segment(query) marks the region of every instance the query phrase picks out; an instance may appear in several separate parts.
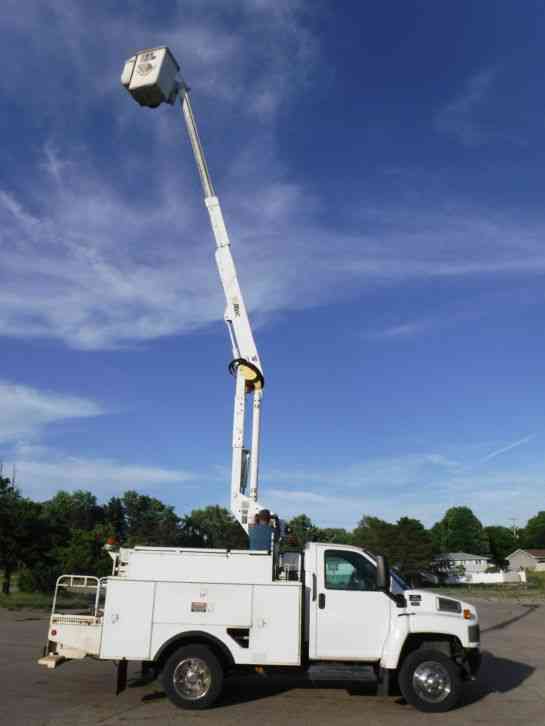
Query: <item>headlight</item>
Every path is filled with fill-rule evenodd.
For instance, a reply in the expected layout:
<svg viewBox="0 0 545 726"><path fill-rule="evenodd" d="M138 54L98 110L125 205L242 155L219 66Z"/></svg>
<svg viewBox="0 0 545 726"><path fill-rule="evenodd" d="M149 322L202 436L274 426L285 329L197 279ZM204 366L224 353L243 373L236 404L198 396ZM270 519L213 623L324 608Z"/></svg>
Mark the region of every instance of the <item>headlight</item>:
<svg viewBox="0 0 545 726"><path fill-rule="evenodd" d="M462 611L461 603L459 601L448 598L440 597L437 600L437 608L439 611L460 614Z"/></svg>

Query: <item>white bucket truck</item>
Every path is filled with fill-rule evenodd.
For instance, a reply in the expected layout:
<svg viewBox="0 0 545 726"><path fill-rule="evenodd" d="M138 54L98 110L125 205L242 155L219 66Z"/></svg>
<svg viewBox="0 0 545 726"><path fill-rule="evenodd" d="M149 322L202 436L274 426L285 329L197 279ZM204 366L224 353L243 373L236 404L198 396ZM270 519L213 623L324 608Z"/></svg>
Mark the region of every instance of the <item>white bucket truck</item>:
<svg viewBox="0 0 545 726"><path fill-rule="evenodd" d="M459 703L463 681L474 679L480 663L478 617L474 606L430 592L407 589L399 576L389 572L385 559L353 546L326 543L309 543L302 552L283 553L273 537L268 551L142 547L111 549L113 575L100 580L92 576L62 575L57 582L42 665L53 667L66 660L89 656L118 663L118 692L125 687L128 661L142 662L159 677L170 700L180 707L201 709L212 705L220 696L225 676L236 672L291 673L298 678L339 677L349 681L371 665L376 673L379 693L388 695L393 676L404 698L421 711L447 711ZM126 62L121 81L139 104L154 107L179 98L197 165L216 242L216 259L227 302L225 317L233 350L233 360L229 367L236 380L235 393L231 495L231 511L247 533L258 509L258 474L261 407L264 383L263 372L238 281L222 212L209 175L190 103L188 86L177 78L179 67L168 48L153 48L140 52ZM93 604L88 615L58 611L57 595L64 590L93 592ZM244 448L245 396L253 396L251 449Z"/></svg>

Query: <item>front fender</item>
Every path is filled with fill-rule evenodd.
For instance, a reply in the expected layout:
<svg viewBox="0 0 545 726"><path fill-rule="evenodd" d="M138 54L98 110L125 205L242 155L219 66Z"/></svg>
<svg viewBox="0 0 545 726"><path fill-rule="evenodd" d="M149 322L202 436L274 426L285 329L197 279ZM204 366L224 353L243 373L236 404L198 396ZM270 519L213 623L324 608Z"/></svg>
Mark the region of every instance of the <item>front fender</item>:
<svg viewBox="0 0 545 726"><path fill-rule="evenodd" d="M380 663L381 667L387 669L393 669L397 668L401 652L404 644L410 632L409 627L409 621L410 615L407 613L400 613L394 616L393 622L384 645L383 651Z"/></svg>
<svg viewBox="0 0 545 726"><path fill-rule="evenodd" d="M404 645L409 637L419 635L432 637L443 636L447 641L456 638L464 649L476 649L479 645L478 623L474 620L469 621L459 616L435 612L431 613L421 612L416 613L412 612L400 613L395 618L385 643L381 660L381 668L394 669L398 667L400 658Z"/></svg>
<svg viewBox="0 0 545 726"><path fill-rule="evenodd" d="M409 620L409 627L410 633L427 633L452 637L456 637L464 648L473 648L479 646L480 637L477 618L470 620L465 619L461 615L444 613L438 612L428 613L424 612L411 613Z"/></svg>

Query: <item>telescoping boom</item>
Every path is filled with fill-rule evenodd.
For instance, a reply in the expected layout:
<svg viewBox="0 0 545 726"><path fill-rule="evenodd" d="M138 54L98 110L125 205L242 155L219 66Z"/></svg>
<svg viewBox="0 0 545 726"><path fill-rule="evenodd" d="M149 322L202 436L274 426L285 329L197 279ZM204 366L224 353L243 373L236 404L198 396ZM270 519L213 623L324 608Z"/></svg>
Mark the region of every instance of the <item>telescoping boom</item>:
<svg viewBox="0 0 545 726"><path fill-rule="evenodd" d="M153 108L164 102L172 104L179 98L200 179L216 245L215 257L226 300L224 317L232 346L233 358L228 368L235 378L235 389L232 449L231 495L230 502L232 513L246 531L255 514L261 507L258 501L260 437L260 427L264 382L263 370L238 279L230 242L219 200L214 188L203 150L191 104L189 88L183 80L177 80L180 67L167 47L141 51L126 62L121 79L123 84L139 104ZM245 448L246 397L251 394L253 398L251 425L251 448Z"/></svg>

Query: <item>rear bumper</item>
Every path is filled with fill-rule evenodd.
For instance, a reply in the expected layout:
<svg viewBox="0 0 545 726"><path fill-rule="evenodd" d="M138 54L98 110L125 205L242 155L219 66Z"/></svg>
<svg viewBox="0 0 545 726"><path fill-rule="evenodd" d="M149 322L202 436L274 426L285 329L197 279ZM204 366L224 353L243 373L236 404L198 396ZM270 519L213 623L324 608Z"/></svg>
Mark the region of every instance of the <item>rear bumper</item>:
<svg viewBox="0 0 545 726"><path fill-rule="evenodd" d="M48 637L48 644L49 652L44 655L55 654L71 659L81 659L88 655L99 655L102 630L102 617L85 615L55 613L51 616Z"/></svg>

